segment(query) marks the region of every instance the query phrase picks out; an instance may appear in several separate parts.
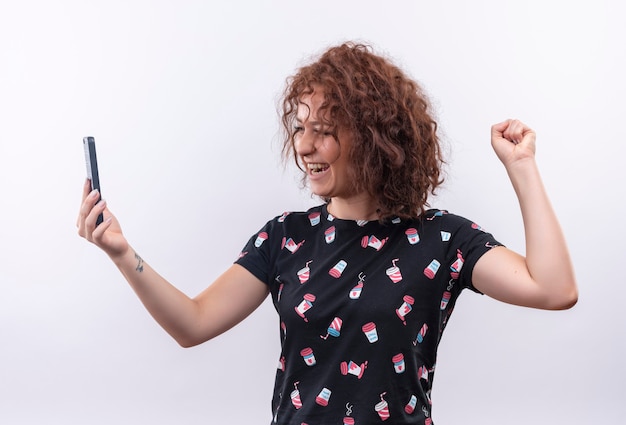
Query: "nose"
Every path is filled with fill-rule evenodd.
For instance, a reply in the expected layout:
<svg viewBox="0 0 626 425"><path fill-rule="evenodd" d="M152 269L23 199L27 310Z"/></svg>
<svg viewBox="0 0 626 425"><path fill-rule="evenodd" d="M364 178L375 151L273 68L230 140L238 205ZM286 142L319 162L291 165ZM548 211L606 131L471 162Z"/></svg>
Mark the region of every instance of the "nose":
<svg viewBox="0 0 626 425"><path fill-rule="evenodd" d="M297 156L304 157L311 154L315 151L315 144L316 138L314 133L310 131L303 129L298 133L294 135L294 146Z"/></svg>

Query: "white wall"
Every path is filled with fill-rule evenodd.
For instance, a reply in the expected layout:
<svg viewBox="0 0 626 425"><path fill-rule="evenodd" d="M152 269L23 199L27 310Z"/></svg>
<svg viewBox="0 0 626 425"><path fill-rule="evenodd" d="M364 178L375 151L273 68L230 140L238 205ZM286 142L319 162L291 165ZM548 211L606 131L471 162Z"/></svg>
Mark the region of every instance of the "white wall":
<svg viewBox="0 0 626 425"><path fill-rule="evenodd" d="M232 262L247 238L268 219L282 211L309 207L315 201L299 190L293 170L282 171L278 157L276 100L285 78L310 55L348 38L367 41L391 56L426 87L436 103L449 152L448 186L434 204L474 219L508 245L523 252L523 235L516 201L503 169L489 146L489 125L510 116L524 120L538 132L538 161L572 250L580 286L580 301L572 311L554 313L512 307L469 293L462 296L442 344L433 394L436 424L620 424L626 369L625 320L620 306L626 296L624 277L624 135L626 84L624 5L612 0L526 1L290 1L5 1L0 8L0 424L134 424L269 423L271 391L278 353L278 321L269 302L232 331L197 348L181 349L154 323L104 253L76 236L75 221L85 172L81 142L84 135L96 136L104 196L139 254L190 296L199 292Z"/></svg>

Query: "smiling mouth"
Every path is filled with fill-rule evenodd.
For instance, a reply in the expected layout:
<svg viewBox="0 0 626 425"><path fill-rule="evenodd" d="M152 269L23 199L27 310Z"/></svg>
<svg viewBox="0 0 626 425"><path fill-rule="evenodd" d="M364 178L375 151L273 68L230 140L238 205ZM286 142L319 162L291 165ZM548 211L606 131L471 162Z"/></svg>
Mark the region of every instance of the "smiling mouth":
<svg viewBox="0 0 626 425"><path fill-rule="evenodd" d="M310 173L314 175L317 174L323 173L325 171L329 168L329 164L314 163L310 163L306 165Z"/></svg>

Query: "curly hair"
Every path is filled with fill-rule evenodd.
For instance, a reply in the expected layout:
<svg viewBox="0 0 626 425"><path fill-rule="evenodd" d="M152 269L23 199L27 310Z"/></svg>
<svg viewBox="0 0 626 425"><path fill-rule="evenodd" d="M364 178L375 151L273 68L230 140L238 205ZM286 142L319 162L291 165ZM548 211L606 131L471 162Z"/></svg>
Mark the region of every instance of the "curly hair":
<svg viewBox="0 0 626 425"><path fill-rule="evenodd" d="M418 218L428 206L428 198L443 181L442 170L443 160L437 130L437 124L432 115L432 107L420 85L387 59L373 53L371 46L349 42L327 50L314 62L299 69L295 75L288 78L282 99L282 122L284 134L282 152L285 159L292 156L301 171L294 145L294 132L297 109L303 95L311 94L315 87L321 87L325 97L317 115L331 128L341 127L353 134L353 147L349 153L351 165L350 174L356 193L366 191L377 203L381 220L394 217L407 218Z"/></svg>

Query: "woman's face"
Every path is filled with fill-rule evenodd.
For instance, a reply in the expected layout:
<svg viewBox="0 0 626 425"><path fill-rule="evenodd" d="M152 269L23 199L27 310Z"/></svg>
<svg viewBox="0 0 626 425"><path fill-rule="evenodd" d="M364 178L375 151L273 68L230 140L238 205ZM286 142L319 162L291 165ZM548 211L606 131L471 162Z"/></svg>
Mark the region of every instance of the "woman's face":
<svg viewBox="0 0 626 425"><path fill-rule="evenodd" d="M333 137L332 130L323 124L323 120L318 114L319 108L325 99L322 90L314 90L312 94L303 95L298 106L294 139L294 146L298 161L307 174L310 189L314 194L324 198L349 198L356 195L348 171L351 165L349 158L349 153L352 146L352 134L339 128L337 133L338 141Z"/></svg>

